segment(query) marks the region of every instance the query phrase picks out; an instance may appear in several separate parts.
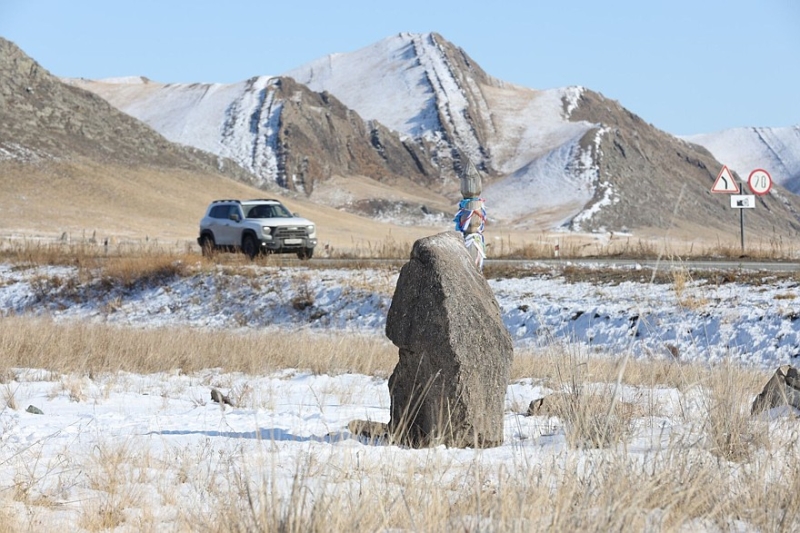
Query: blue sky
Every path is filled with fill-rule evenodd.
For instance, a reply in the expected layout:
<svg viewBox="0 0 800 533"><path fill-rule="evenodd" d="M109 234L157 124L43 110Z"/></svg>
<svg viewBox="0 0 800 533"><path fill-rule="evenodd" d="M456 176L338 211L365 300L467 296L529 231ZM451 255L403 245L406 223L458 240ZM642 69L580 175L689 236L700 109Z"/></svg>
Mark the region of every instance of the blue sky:
<svg viewBox="0 0 800 533"><path fill-rule="evenodd" d="M57 76L94 78L141 75L163 82L237 82L256 75L277 75L329 53L354 51L401 31L420 33L434 31L462 48L493 77L539 90L579 84L615 100L654 125L673 134L705 133L735 127L800 125L800 1L792 0L548 1L448 1L419 0L323 2L306 0L300 2L175 0L0 0L0 36L12 41Z"/></svg>

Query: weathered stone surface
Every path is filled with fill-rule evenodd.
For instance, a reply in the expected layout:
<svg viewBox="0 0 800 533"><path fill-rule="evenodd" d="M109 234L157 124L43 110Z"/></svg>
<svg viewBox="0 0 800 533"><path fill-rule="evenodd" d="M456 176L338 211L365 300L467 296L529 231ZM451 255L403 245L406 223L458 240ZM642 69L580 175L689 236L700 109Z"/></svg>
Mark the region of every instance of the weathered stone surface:
<svg viewBox="0 0 800 533"><path fill-rule="evenodd" d="M399 361L389 380L391 403L390 434L399 442L415 446L442 444L458 447L488 447L500 445L503 440L503 409L513 355L512 341L502 321L499 306L486 280L474 266L459 233L451 231L418 240L414 245L410 260L401 270L387 319L386 334L399 349Z"/></svg>
<svg viewBox="0 0 800 533"><path fill-rule="evenodd" d="M762 391L755 399L751 408L751 414L757 414L775 407L784 406L788 405L800 409L800 374L797 369L789 365L782 365L776 371L767 383Z"/></svg>

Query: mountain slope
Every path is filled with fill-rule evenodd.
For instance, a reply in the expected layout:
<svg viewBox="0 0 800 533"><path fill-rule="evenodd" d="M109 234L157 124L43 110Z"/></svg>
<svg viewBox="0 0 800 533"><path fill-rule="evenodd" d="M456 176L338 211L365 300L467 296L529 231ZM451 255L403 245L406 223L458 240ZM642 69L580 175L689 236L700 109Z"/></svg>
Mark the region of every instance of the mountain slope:
<svg viewBox="0 0 800 533"><path fill-rule="evenodd" d="M0 37L0 205L0 227L4 232L57 234L100 230L121 236L186 235L177 219L186 219L193 232L200 212L214 195L221 195L232 187L255 191L246 185L251 175L231 161L192 148L173 144L150 127L113 107L93 93L63 84L12 43Z"/></svg>
<svg viewBox="0 0 800 533"><path fill-rule="evenodd" d="M441 168L446 168L452 158L458 170L462 154L491 176L499 174L508 175L529 163L531 159L545 154L589 129L590 124L579 125L567 121L562 111L562 100L574 92L572 88L547 91L537 91L505 83L489 76L462 50L435 33L423 34L402 33L355 52L331 55L285 73L316 91L328 91L367 119L374 119L401 133L437 146L436 156Z"/></svg>
<svg viewBox="0 0 800 533"><path fill-rule="evenodd" d="M0 124L0 160L64 160L81 157L130 165L157 166L222 174L247 181L251 177L231 161L227 161L187 146L179 146L169 142L153 129L108 104L105 100L90 92L66 85L48 72L11 42L0 38Z"/></svg>
<svg viewBox="0 0 800 533"><path fill-rule="evenodd" d="M373 45L351 53L329 55L284 74L317 91L327 91L338 96L345 105L356 110L365 117L379 120L390 128L412 137L439 144L441 158L450 158L448 151L454 143L476 164L483 164L487 156L484 152L487 137L494 132L491 123L476 122L473 118L474 113L488 110L488 105L481 91L481 85L501 84L491 78L460 49L456 48L436 34L421 35L402 33L383 40Z"/></svg>
<svg viewBox="0 0 800 533"><path fill-rule="evenodd" d="M408 177L416 181L438 179L438 173L420 146L403 142L397 135L378 123L365 121L327 92L316 93L288 78L260 76L235 84L162 84L139 78L100 81L68 80L71 84L92 90L120 109L151 125L172 141L193 146L235 160L258 177L260 186L267 188L275 184L307 194L313 193L316 184L335 175L367 175L386 180Z"/></svg>
<svg viewBox="0 0 800 533"><path fill-rule="evenodd" d="M800 126L781 128L737 128L713 133L688 136L684 138L708 149L717 159L723 162L746 179L753 170L761 168L769 172L774 182L781 185L795 194L800 194Z"/></svg>
<svg viewBox="0 0 800 533"><path fill-rule="evenodd" d="M712 194L710 190L722 165L704 148L667 134L646 123L639 117L596 93L586 90L580 96L571 115L572 120L591 121L597 123L598 150L593 154L598 164L599 184L589 208L575 219L573 225L591 223L591 227L616 228L686 228L689 232L730 231L738 226L738 211L730 208L729 195ZM800 228L800 199L778 185L772 194L757 199L757 208L747 212L747 227L764 235L777 232L795 235Z"/></svg>
<svg viewBox="0 0 800 533"><path fill-rule="evenodd" d="M146 121L173 140L197 146L230 157L259 174L264 183L277 183L333 205L353 207L351 191L338 198L330 178L360 175L396 187L408 187L408 179L427 188L438 207L459 199L458 178L468 159L484 174L484 192L492 222L539 230L559 228L595 232L677 228L727 230L733 214L723 199L708 192L721 165L706 149L657 130L616 103L578 86L540 91L508 84L487 75L464 51L436 34L401 33L354 52L330 55L286 73L282 78L256 78L233 86L134 84L125 79L108 83L77 81L122 109ZM753 226L795 233L800 207L793 196L778 186L774 195L758 200L764 208L751 217ZM360 202L373 203L374 198L361 197ZM346 179L336 183L347 188Z"/></svg>

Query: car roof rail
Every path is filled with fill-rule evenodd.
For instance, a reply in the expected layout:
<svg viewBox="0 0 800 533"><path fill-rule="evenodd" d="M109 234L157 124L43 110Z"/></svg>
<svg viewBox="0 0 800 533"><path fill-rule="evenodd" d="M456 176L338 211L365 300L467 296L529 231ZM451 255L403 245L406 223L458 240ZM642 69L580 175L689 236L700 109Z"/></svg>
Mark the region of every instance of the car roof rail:
<svg viewBox="0 0 800 533"><path fill-rule="evenodd" d="M249 202L258 201L265 201L276 202L280 203L280 201L276 199L272 198L256 198L258 199L253 199L245 200Z"/></svg>
<svg viewBox="0 0 800 533"><path fill-rule="evenodd" d="M241 201L237 199L217 199L219 200L214 200L211 202L212 204L217 203L230 202L241 203Z"/></svg>

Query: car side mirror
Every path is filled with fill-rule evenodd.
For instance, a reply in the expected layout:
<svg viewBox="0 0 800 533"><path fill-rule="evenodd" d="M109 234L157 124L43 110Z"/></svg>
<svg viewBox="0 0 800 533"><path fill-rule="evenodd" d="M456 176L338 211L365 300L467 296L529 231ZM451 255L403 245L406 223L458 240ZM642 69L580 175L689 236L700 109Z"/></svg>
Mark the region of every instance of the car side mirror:
<svg viewBox="0 0 800 533"><path fill-rule="evenodd" d="M240 218L238 214L234 213L229 216L229 218L232 220L236 222L240 222Z"/></svg>
<svg viewBox="0 0 800 533"><path fill-rule="evenodd" d="M300 217L300 214L298 212L294 212L293 215L295 217Z"/></svg>

